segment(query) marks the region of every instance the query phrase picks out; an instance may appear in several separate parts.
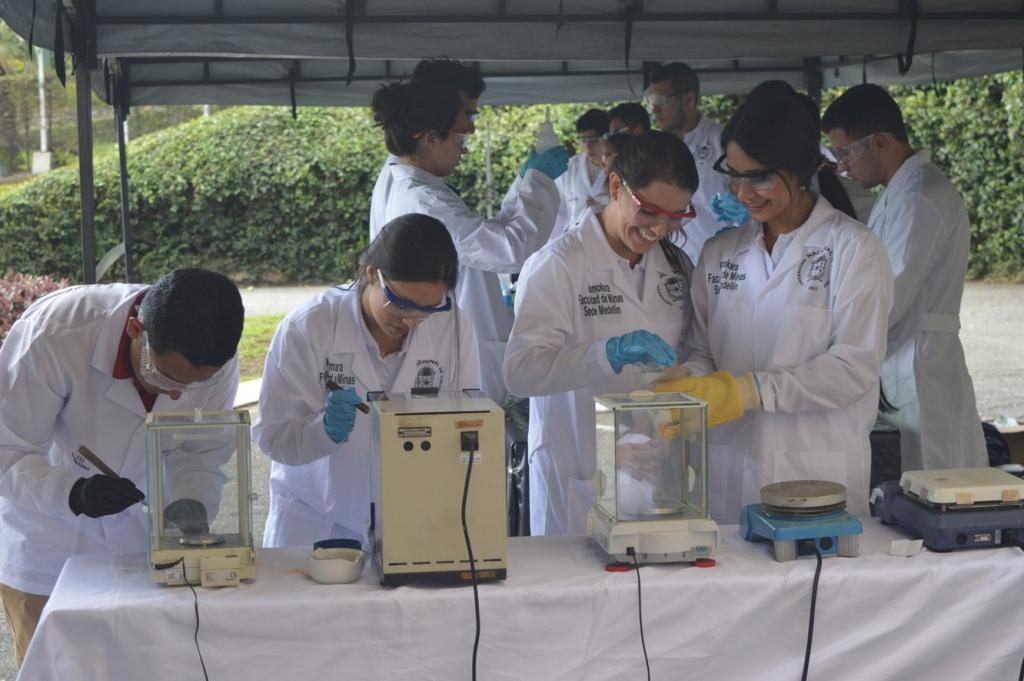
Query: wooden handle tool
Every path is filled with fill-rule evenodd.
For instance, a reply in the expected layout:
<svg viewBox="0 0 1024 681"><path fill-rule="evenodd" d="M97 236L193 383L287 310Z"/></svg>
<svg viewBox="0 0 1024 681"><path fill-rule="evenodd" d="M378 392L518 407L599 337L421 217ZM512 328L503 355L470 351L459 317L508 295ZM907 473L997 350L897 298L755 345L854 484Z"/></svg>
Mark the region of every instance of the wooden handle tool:
<svg viewBox="0 0 1024 681"><path fill-rule="evenodd" d="M95 468L110 478L118 479L121 477L110 468L94 453L87 447L83 445L78 448L78 452Z"/></svg>

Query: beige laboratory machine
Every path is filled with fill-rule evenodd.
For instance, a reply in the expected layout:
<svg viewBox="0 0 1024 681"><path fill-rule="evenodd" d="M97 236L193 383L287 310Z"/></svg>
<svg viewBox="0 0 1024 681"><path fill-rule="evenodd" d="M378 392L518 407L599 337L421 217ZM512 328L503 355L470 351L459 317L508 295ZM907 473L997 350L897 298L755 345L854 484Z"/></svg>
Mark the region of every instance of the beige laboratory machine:
<svg viewBox="0 0 1024 681"><path fill-rule="evenodd" d="M463 495L468 488L465 514L477 581L505 579L507 550L506 527L504 411L488 398L450 392L420 397L390 393L373 398L374 435L371 466L372 522L369 534L382 585L417 583L472 583L473 577L462 522ZM466 482L471 456L472 460L468 486Z"/></svg>

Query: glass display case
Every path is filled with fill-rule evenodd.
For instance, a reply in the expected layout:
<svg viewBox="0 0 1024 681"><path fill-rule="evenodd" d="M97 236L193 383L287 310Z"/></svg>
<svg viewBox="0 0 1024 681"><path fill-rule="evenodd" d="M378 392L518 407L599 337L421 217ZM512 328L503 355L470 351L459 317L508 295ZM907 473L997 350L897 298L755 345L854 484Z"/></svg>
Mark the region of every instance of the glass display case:
<svg viewBox="0 0 1024 681"><path fill-rule="evenodd" d="M197 409L190 412L156 412L148 415L146 424L148 481L147 504L150 542L149 553L151 577L154 581L174 585L230 586L255 577L256 552L252 534L251 449L250 416L246 410L206 411Z"/></svg>
<svg viewBox="0 0 1024 681"><path fill-rule="evenodd" d="M601 395L595 398L596 420L597 468L595 483L597 498L588 518L588 531L609 554L618 560L645 562L693 561L710 557L717 547L718 527L708 516L707 491L707 404L683 393L656 393L644 390L630 393Z"/></svg>

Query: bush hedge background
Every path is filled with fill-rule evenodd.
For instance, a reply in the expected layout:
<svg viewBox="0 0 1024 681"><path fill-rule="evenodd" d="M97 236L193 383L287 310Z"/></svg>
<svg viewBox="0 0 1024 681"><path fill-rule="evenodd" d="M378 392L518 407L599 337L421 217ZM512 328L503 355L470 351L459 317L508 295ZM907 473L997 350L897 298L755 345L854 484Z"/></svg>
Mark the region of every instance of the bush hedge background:
<svg viewBox="0 0 1024 681"><path fill-rule="evenodd" d="M365 246L371 190L385 155L381 134L365 109L302 108L294 120L289 109L248 107L231 109L137 139L129 145L128 160L138 279L150 282L172 268L195 264L224 272L241 282L320 283L348 279L355 256ZM903 109L915 146L928 150L960 190L972 217L973 237L969 276L1022 280L1024 265L1024 90L1020 72L928 86L892 89ZM0 198L0 237L4 245L4 269L81 280L77 166L51 172ZM467 154L451 181L469 205L484 213L496 207L528 152L547 106L526 107L484 107ZM98 256L120 241L120 211L116 153L96 158ZM552 119L563 139L572 139L574 119L591 105L551 105ZM737 105L738 97L704 97L704 111L723 121ZM123 277L120 263L105 278ZM489 158L492 192L486 191ZM839 94L826 92L824 105Z"/></svg>

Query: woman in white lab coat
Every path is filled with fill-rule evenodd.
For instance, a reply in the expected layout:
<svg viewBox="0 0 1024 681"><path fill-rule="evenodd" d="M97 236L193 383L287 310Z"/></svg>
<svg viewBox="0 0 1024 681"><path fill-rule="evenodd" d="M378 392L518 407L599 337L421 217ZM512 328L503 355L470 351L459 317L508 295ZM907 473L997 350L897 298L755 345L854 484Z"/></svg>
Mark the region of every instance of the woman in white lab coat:
<svg viewBox="0 0 1024 681"><path fill-rule="evenodd" d="M491 220L471 210L445 181L454 171L464 152L469 129L456 127L461 109L458 92L435 85L415 82L382 86L373 96L372 106L377 124L384 129L388 150L399 157L399 163L389 166L393 181L386 197L375 194L372 212L377 215L380 201L386 202L385 218L389 220L407 213L423 213L439 219L448 229L459 255L460 269L456 300L472 321L479 338L484 393L500 404L506 392L501 376L501 362L512 323L512 310L504 303L497 273L518 273L527 258L546 243L554 225L560 201L554 180L565 171L569 155L561 146L531 156L506 195L497 214Z"/></svg>
<svg viewBox="0 0 1024 681"><path fill-rule="evenodd" d="M609 204L599 216L587 211L577 227L529 258L520 278L516 304L516 317L504 364L504 376L512 393L531 397L529 438L531 534L575 534L585 532L586 515L595 498L593 481L596 465L594 395L634 389L644 384L641 374L645 366L674 365L684 331L689 325L690 303L688 292L692 265L686 255L666 239L694 216L690 201L698 182L695 163L685 144L675 135L653 131L631 141L615 160L609 178Z"/></svg>
<svg viewBox="0 0 1024 681"><path fill-rule="evenodd" d="M446 391L479 388L479 363L476 337L471 324L449 296L457 283L458 258L447 230L437 219L410 213L387 223L362 256L357 280L350 288L334 287L318 295L283 320L274 336L266 362L254 435L259 446L273 461L270 485L270 507L264 542L269 547L308 545L325 538L351 538L364 540L370 519L370 455L372 431L371 416L356 412L371 391L411 392L413 388Z"/></svg>
<svg viewBox="0 0 1024 681"><path fill-rule="evenodd" d="M747 223L707 241L694 277L694 352L685 359L693 375L659 385L659 390L689 392L710 402L709 501L712 516L720 522L735 523L743 506L760 501L760 487L773 482L798 479L829 479L847 485L849 511L862 515L867 512L870 459L869 433L877 412L880 366L885 353L887 317L892 301L892 273L881 243L862 225L833 207L828 197L844 198L833 170L821 159L816 117L793 95L768 93L750 98L735 114L723 131L724 154L715 165L751 216ZM815 174L822 192L816 196L810 187Z"/></svg>

